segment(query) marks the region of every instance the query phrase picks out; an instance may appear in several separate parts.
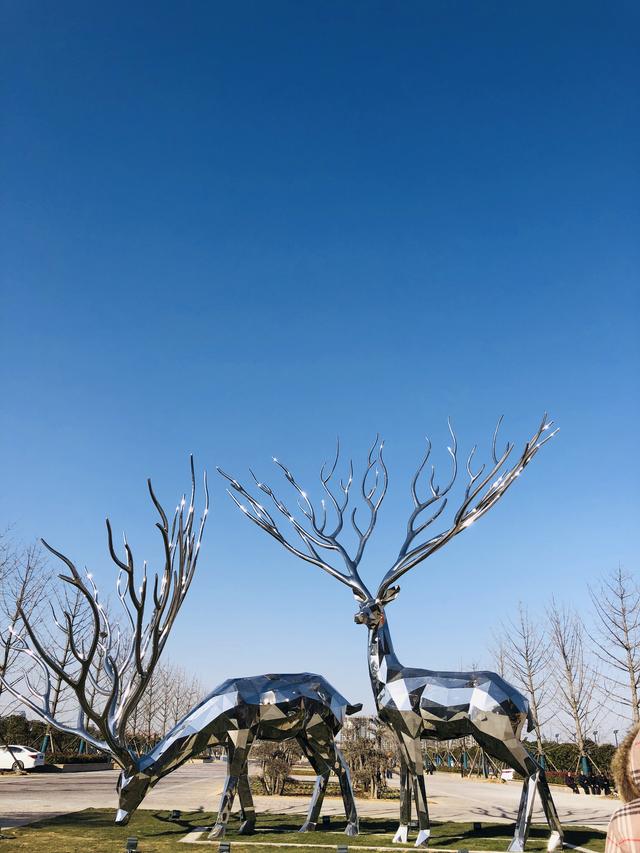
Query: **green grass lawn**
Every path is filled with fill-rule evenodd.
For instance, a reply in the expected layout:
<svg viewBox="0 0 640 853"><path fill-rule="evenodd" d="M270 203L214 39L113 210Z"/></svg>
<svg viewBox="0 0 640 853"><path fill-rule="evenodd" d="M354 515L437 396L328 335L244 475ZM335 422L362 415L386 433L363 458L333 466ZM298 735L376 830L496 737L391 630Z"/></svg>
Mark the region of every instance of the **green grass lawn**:
<svg viewBox="0 0 640 853"><path fill-rule="evenodd" d="M124 849L127 836L138 836L140 853L174 853L210 849L217 853L218 845L190 847L179 843L180 839L196 827L212 824L212 814L199 812L183 813L179 821L169 822L169 813L138 809L127 827L116 827L113 822L113 811L90 809L33 824L27 827L4 831L10 837L0 841L0 852L27 851L31 853L121 853ZM287 847L287 842L306 846L347 844L351 847L366 846L390 846L398 822L389 820L365 818L361 820L361 834L355 838L347 838L342 832L346 822L332 818L330 831L317 831L313 833L297 833L302 817L287 815L264 815L259 818L259 830L253 836L237 836L239 821L235 817L231 819L225 840L231 842L233 848L242 849L248 853L300 853L299 848ZM506 851L514 828L510 825L482 824L481 830L475 832L471 823L450 823L433 824L430 848L440 848ZM566 842L595 851L604 851L604 833L578 827L566 830ZM547 828L532 827L527 849L532 852L546 850ZM265 842L282 844L282 848L263 846ZM394 849L402 849L405 845L394 845Z"/></svg>

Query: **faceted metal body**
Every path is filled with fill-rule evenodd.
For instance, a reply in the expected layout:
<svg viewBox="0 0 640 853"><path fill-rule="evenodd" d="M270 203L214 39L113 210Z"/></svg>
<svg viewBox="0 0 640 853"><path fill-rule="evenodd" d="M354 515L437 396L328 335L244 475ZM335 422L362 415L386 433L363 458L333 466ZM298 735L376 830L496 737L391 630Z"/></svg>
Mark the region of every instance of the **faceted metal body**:
<svg viewBox="0 0 640 853"><path fill-rule="evenodd" d="M255 812L247 775L247 764L252 740L281 741L295 737L318 776L307 818L301 830L305 831L315 829L329 776L332 770L338 775L348 824L346 834L357 835L358 820L348 767L335 743L335 737L343 726L345 715L359 711L362 705L352 705L321 676L310 673L292 674L272 674L226 680L197 705L147 754L139 758L134 767L122 772L118 786L120 808L116 820L120 823L126 823L132 811L139 805L149 788L192 756L212 746L223 746L228 753L227 776L219 807L217 820L210 837L222 837L237 792L240 798L243 834L252 831L255 823Z"/></svg>

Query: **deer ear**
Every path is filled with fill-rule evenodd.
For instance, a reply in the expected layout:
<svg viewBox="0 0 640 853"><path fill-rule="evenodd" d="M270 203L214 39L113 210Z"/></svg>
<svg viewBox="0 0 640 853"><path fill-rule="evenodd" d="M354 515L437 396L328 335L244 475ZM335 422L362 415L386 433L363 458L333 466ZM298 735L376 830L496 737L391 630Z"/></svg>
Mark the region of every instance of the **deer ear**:
<svg viewBox="0 0 640 853"><path fill-rule="evenodd" d="M384 593L380 602L384 605L388 604L396 598L400 591L400 587L396 585L388 588Z"/></svg>

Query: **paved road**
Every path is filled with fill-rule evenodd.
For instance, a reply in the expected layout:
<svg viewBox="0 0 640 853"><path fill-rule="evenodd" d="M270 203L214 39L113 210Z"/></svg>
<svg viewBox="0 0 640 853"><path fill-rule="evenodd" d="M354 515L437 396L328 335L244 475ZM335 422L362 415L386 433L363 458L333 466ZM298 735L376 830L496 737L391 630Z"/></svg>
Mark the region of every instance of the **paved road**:
<svg viewBox="0 0 640 853"><path fill-rule="evenodd" d="M59 774L31 774L24 776L0 776L0 826L14 826L34 821L43 817L89 808L116 808L116 771ZM452 774L441 773L428 777L431 819L439 820L511 822L515 820L521 787L518 783L494 783L473 779L462 779ZM194 763L186 765L162 780L143 802L144 808L164 810L176 808L187 811L203 808L206 812L215 811L226 770L224 761L211 764ZM580 795L554 788L554 797L562 823L587 825L604 829L618 802L600 797ZM257 811L298 814L304 814L308 799L299 797L255 797ZM398 813L398 801L360 800L358 806L361 815L396 818ZM342 802L336 798L326 798L323 810L325 814L342 814ZM536 808L534 822L544 822L543 814Z"/></svg>

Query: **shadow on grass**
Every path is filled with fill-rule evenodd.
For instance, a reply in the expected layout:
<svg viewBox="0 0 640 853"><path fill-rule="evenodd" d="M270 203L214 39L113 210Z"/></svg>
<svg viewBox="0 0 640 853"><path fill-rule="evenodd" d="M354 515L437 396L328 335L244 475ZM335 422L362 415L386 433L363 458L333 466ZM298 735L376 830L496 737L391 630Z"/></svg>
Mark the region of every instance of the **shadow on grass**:
<svg viewBox="0 0 640 853"><path fill-rule="evenodd" d="M126 827L114 825L113 811L90 809L47 819L31 825L34 830L38 827L63 835L67 829L70 835L82 835L90 846L90 840L117 843L133 834L151 843L155 840L173 850L173 845L192 831L214 825L215 813L201 811L181 812L179 817L172 819L169 811L138 810ZM255 833L249 837L239 835L240 819L236 813L229 821L225 840L232 842L251 841L255 842L302 843L311 848L315 845L346 843L354 850L360 845L392 846L391 840L397 828L397 820L361 818L358 838L348 838L342 834L347 822L333 817L329 826L320 824L314 833L298 833L303 817L292 814L259 816ZM472 823L433 822L431 846L434 851L439 847L502 850L506 851L514 831L513 824L482 823L476 830ZM604 834L595 830L579 827L565 830L565 840L573 845L602 850L604 846ZM545 850L550 831L545 827L533 826L529 836L529 848L532 852ZM399 845L399 849L409 849L411 840L407 846ZM413 839L417 830L412 829Z"/></svg>
<svg viewBox="0 0 640 853"><path fill-rule="evenodd" d="M115 825L112 812L105 812L101 810L88 809L83 811L58 816L31 824L33 828L40 827L53 830L69 828L75 832L84 830L98 831L101 835L106 832L112 834L114 838L125 837L132 835L142 835L149 837L175 836L179 838L205 825L209 825L211 816L199 811L182 813L180 819L172 820L169 812L153 812L145 810L137 811L126 826Z"/></svg>

